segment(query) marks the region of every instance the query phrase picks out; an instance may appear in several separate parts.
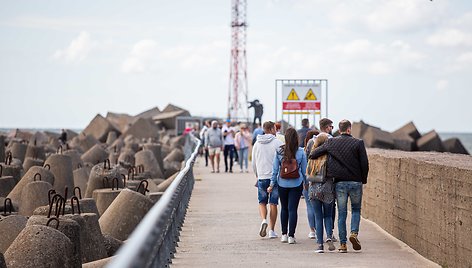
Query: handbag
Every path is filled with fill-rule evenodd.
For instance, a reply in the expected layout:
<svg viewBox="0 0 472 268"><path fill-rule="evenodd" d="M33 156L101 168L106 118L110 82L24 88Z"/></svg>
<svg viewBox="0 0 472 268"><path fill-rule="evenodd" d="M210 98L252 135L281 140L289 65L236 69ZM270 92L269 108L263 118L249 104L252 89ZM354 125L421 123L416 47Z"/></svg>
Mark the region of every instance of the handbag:
<svg viewBox="0 0 472 268"><path fill-rule="evenodd" d="M332 179L328 179L323 183L310 183L310 185L308 190L309 192L309 196L310 200L312 200L316 199L320 201L328 204L333 202L335 198L334 183Z"/></svg>
<svg viewBox="0 0 472 268"><path fill-rule="evenodd" d="M298 171L298 164L296 160L297 159L285 159L285 157L282 161L280 171L280 177L286 179L297 179L301 176L300 175Z"/></svg>
<svg viewBox="0 0 472 268"><path fill-rule="evenodd" d="M307 179L309 182L318 183L324 183L327 179L326 174L327 176L327 163L328 161L326 160L321 167L317 173L315 160L309 160L312 161L307 167Z"/></svg>

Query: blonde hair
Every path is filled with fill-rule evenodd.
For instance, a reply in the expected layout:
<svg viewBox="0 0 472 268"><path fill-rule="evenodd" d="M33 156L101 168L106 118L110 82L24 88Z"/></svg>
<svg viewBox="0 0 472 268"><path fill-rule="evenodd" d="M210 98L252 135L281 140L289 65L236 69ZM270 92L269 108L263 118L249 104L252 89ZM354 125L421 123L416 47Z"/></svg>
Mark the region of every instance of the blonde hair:
<svg viewBox="0 0 472 268"><path fill-rule="evenodd" d="M324 133L320 133L316 138L313 145L315 149L316 148L320 146L325 143L328 139L328 136Z"/></svg>

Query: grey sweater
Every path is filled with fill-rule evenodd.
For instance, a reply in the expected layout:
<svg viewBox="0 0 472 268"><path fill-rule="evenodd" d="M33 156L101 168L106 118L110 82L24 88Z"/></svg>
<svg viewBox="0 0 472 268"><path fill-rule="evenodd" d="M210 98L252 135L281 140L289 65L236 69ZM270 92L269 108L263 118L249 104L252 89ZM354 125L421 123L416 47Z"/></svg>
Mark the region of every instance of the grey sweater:
<svg viewBox="0 0 472 268"><path fill-rule="evenodd" d="M215 128L217 129L211 128L210 128L206 131L205 136L205 146L215 147L219 147L223 146L224 139L220 128Z"/></svg>

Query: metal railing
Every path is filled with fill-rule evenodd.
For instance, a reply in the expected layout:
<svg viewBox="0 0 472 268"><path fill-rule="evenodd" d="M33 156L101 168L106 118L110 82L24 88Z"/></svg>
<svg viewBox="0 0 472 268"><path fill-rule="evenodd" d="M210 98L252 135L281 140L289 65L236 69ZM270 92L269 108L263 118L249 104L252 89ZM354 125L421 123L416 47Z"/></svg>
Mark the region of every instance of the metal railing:
<svg viewBox="0 0 472 268"><path fill-rule="evenodd" d="M179 239L179 233L185 217L186 211L194 184L193 166L201 143L202 142L190 134L187 136L184 148L186 159L185 167L180 171L178 175L159 200L151 209L136 228L125 243L118 251L114 258L107 266L115 268L126 267L167 267L172 261L173 256L176 251L176 246Z"/></svg>

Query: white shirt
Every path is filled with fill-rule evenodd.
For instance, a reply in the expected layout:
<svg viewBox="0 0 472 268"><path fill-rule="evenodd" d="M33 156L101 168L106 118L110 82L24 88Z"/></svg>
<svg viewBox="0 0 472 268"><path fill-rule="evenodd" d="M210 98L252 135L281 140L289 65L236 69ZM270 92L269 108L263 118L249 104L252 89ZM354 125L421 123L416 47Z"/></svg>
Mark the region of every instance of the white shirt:
<svg viewBox="0 0 472 268"><path fill-rule="evenodd" d="M227 131L227 135L224 138L224 145L234 145L234 136L235 129L233 127L229 127L226 125L225 124L222 128L222 132L224 136L225 131ZM231 132L232 131L234 132Z"/></svg>

